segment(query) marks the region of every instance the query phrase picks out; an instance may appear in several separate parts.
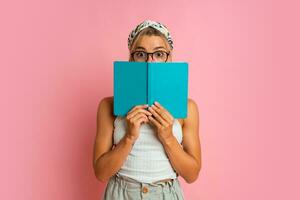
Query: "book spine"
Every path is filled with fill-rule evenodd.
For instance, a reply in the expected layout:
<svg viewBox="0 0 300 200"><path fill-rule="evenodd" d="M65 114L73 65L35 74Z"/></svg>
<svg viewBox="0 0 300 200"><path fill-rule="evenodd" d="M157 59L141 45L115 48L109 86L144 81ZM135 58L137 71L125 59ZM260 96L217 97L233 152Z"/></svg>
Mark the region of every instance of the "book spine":
<svg viewBox="0 0 300 200"><path fill-rule="evenodd" d="M150 94L151 89L151 85L150 81L151 79L150 66L148 62L147 63L146 67L147 69L147 77L146 75L147 81L147 86L146 91L147 95L146 93L147 99L147 103L150 107L151 101L150 103L151 92Z"/></svg>

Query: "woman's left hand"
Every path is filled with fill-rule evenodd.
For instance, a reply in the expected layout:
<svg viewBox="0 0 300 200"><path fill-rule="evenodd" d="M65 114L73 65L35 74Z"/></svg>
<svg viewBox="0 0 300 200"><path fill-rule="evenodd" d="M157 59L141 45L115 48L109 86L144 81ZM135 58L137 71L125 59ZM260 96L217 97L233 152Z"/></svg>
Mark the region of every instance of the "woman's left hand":
<svg viewBox="0 0 300 200"><path fill-rule="evenodd" d="M156 127L158 137L161 142L164 142L173 136L172 127L173 129L174 118L167 110L167 109L157 102L156 101L153 105L148 108L148 109L152 114L152 116L148 116L149 122Z"/></svg>

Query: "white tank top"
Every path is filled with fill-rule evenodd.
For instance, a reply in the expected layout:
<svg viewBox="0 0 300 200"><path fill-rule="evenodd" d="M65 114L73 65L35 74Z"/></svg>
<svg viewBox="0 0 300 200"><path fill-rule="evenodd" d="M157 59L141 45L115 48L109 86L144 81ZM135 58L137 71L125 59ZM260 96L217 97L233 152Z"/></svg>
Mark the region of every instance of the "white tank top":
<svg viewBox="0 0 300 200"><path fill-rule="evenodd" d="M129 177L136 180L140 182L148 183L152 183L163 179L172 178L176 178L178 175L172 166L168 158L163 146L159 140L156 134L154 127L147 123L143 123L140 127L140 133L124 163L118 172L118 174ZM114 140L114 144L118 144L120 140L124 137L126 130L126 126L127 126L125 117L117 116L114 122L114 132L113 136ZM175 119L173 125L173 133L180 145L182 142L182 129L181 125L177 119Z"/></svg>

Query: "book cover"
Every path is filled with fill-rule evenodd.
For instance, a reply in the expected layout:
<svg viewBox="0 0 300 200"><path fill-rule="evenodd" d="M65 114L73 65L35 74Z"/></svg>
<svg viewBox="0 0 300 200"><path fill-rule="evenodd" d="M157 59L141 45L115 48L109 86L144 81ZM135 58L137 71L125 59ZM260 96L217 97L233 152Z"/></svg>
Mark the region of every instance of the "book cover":
<svg viewBox="0 0 300 200"><path fill-rule="evenodd" d="M187 114L188 90L188 62L141 62L115 61L114 64L114 107L113 111L115 116L124 116L135 106L145 104L152 105L156 100L173 115L174 118L186 118Z"/></svg>

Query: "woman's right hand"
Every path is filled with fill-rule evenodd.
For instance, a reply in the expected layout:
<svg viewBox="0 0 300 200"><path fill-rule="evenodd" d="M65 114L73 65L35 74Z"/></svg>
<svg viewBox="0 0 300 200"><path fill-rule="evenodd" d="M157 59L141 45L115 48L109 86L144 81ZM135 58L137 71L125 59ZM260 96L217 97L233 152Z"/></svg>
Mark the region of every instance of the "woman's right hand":
<svg viewBox="0 0 300 200"><path fill-rule="evenodd" d="M134 107L127 113L126 117L127 127L126 135L124 135L133 141L134 143L136 139L137 139L139 135L139 131L141 123L148 123L149 121L148 116L152 115L152 113L147 110L144 109L148 107L148 105L138 105Z"/></svg>

